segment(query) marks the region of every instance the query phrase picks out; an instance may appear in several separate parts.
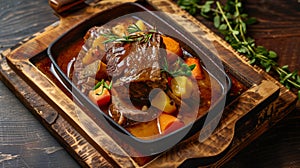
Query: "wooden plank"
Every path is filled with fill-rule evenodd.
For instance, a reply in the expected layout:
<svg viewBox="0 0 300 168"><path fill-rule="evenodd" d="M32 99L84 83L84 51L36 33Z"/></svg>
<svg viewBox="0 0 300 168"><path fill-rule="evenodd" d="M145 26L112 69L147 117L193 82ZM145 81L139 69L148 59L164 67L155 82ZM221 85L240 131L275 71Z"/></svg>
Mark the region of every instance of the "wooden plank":
<svg viewBox="0 0 300 168"><path fill-rule="evenodd" d="M59 25L51 26L44 32L40 34L13 51L5 53L13 70L6 68L22 77L21 82L23 79L34 89L56 113L54 115L50 113L52 117L57 113L59 117L55 119L55 123L49 129L55 132L65 144L69 151L75 155L85 166L100 165L115 165L129 167L138 165L131 157L125 154L121 157L110 152L102 148L108 143L114 145L119 148L117 144L102 130L93 125L91 130L81 123L84 120L79 120L78 115L79 114L87 119L83 122L94 122L85 115L84 111L80 110L74 104L55 84L32 65L29 59L45 51L50 42L64 32L83 20L95 12L106 9L108 5L103 2L96 7L92 7L88 8L86 13L82 11L68 17L62 19ZM228 57L222 57L228 68L232 70L237 66L236 62L245 69L245 72L232 72L239 77L252 87L242 95L228 107L224 117L220 126L208 140L203 142L189 140L182 143L177 146L170 151L162 155L151 162L147 166L158 166L169 165L178 166L188 159L193 158L215 157L223 153L230 145L235 136L235 129L237 121L248 115L263 109L257 105L263 104L268 106L263 110L268 113L276 107L282 108L288 112L294 107L295 97L278 83L275 85L271 77L265 74L258 69L253 69L245 63L245 60L238 58L230 47L193 18L182 11L176 6L168 1L151 1L157 8L170 10L170 6L185 16L187 16L202 29L207 30L209 39L219 44L217 48L221 51L226 53ZM259 135L267 129L262 123L262 127L252 129L258 133L250 137L241 137L237 140L245 144L251 141L251 138ZM278 106L269 103L273 101L278 93L278 87L281 87L281 95L286 96L285 103ZM48 115L44 116L33 109L33 113L39 114L41 120L52 121ZM236 146L231 146L231 156L241 149L236 142ZM26 98L25 104L32 108L36 105L32 102L27 102L32 96ZM99 158L104 161L94 163L92 158L85 158L88 156ZM15 87L8 78L3 75L8 86ZM268 121L264 118L261 118L264 123ZM1 74L8 74L4 70ZM78 150L84 148L86 152ZM177 155L181 153L189 155ZM19 96L24 98L24 94ZM225 132L229 136L224 136ZM172 157L172 162L168 160ZM6 64L5 61L1 64ZM82 146L77 146L82 143Z"/></svg>
<svg viewBox="0 0 300 168"><path fill-rule="evenodd" d="M42 125L22 103L15 95L3 82L0 78L0 151L0 167L44 167L48 166L55 167L79 167L78 163L70 155L47 130ZM11 48L33 34L39 31L45 27L58 20L58 18L52 14L53 12L46 1L40 0L36 1L16 0L0 1L1 10L0 13L0 53L5 50Z"/></svg>
<svg viewBox="0 0 300 168"><path fill-rule="evenodd" d="M51 105L42 98L24 81L7 65L5 58L2 58L0 62L1 68L0 67L1 73L0 77L2 81L11 89L22 102L38 119L56 138L62 142L61 144L66 148L69 152L82 166L87 167L96 167L100 165L106 167L112 167L114 166L110 163L91 145L64 119L59 114ZM89 155L84 152L78 152L78 149L83 149L88 151ZM77 150L77 152L73 151ZM77 142L80 141L80 143Z"/></svg>
<svg viewBox="0 0 300 168"><path fill-rule="evenodd" d="M243 117L252 112L258 111L257 106L253 106L253 104L260 104L257 102L269 101L266 99L271 99L275 97L278 92L278 88L272 82L268 81L263 81L261 85L255 86L251 88L242 94L239 98L234 101L225 109L231 112L222 115L222 119L213 134L203 141L199 141L202 132L204 135L206 130L200 130L200 135L196 134L190 141L186 141L182 143L175 148L163 154L163 156L158 158L153 162L149 163L149 167L169 167L178 166L182 164L186 159L206 157L215 157L219 155L226 150L229 145L231 144L235 134L235 129L240 129L236 127L236 123ZM200 166L208 164L204 159L202 163L193 164L193 166ZM207 128L209 133L210 126L208 126ZM216 149L219 147L223 147L223 149ZM228 136L233 136L229 138ZM267 95L269 96L262 96ZM217 159L214 160L217 161Z"/></svg>

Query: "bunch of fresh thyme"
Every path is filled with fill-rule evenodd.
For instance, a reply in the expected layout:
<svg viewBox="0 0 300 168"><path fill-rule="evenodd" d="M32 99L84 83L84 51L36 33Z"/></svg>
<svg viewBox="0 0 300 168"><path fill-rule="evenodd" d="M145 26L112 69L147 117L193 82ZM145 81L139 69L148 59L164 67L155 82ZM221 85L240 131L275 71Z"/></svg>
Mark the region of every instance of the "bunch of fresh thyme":
<svg viewBox="0 0 300 168"><path fill-rule="evenodd" d="M215 1L207 0L204 4L200 4L200 0L178 0L177 3L180 7L184 9L193 15L199 14L204 17L212 20L216 28L223 34L226 41L238 52L244 55L249 59L249 63L257 65L265 69L266 72L273 70L278 73L279 80L283 85L289 89L297 90L298 94L298 100L300 100L300 77L297 71L291 72L287 65L280 67L276 61L277 57L276 51L269 50L262 46L257 46L254 39L247 36L247 25L255 23L257 19L249 17L247 13L243 13L242 3L238 0L227 0L225 5L222 5L219 1Z"/></svg>

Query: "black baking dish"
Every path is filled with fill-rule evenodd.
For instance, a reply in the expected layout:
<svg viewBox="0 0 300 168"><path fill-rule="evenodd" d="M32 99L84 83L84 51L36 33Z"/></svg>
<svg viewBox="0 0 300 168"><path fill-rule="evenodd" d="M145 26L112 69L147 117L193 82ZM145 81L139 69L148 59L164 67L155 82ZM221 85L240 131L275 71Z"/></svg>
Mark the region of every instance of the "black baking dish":
<svg viewBox="0 0 300 168"><path fill-rule="evenodd" d="M126 3L97 14L86 20L61 36L50 45L48 49L48 55L51 60L55 70L63 84L68 88L77 101L87 109L86 113L98 124L106 130L112 137L116 137L116 141L124 148L132 147L145 155L150 155L162 152L167 149L170 148L180 141L189 137L202 129L208 113L212 113L213 117L207 117L211 120L219 115L225 105L225 101L227 93L231 86L230 79L219 64L215 63L217 57L192 35L175 22L168 18L167 14L157 13L154 12L137 3ZM195 122L188 125L171 133L155 139L149 140L140 139L134 136L115 122L88 99L87 96L77 89L72 82L67 76L60 63L58 63L58 58L63 51L75 42L78 42L78 47L86 32L93 26L100 26L114 19L126 15L128 15L142 19L151 25L156 25L158 30L163 33L168 33L177 34L176 38L186 45L192 48L197 55L205 64L207 70L211 78L215 79L221 89L221 94L218 98L214 100L213 104L207 114L202 117L198 118ZM138 12L145 12L142 14L136 13ZM131 150L126 151L130 152Z"/></svg>

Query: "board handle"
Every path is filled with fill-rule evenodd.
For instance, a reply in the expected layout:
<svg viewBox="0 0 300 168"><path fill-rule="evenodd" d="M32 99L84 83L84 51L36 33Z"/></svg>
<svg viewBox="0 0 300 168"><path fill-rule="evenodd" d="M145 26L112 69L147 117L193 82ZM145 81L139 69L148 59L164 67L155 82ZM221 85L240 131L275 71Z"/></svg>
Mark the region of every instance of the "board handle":
<svg viewBox="0 0 300 168"><path fill-rule="evenodd" d="M55 12L59 13L59 14L67 11L71 11L71 10L80 8L84 3L85 5L84 0L48 0L48 2L50 6Z"/></svg>

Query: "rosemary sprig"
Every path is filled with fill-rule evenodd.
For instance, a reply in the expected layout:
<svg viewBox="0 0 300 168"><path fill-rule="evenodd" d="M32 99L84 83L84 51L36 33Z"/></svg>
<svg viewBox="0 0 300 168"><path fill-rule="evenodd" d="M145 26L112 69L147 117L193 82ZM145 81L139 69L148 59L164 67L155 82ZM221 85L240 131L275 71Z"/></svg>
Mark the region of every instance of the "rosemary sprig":
<svg viewBox="0 0 300 168"><path fill-rule="evenodd" d="M128 35L125 35L121 37L111 32L106 34L99 34L105 37L107 39L102 43L117 42L147 42L152 38L153 34L157 32L155 28L148 31L149 32L143 32L134 22L132 25L128 26L127 31Z"/></svg>
<svg viewBox="0 0 300 168"><path fill-rule="evenodd" d="M247 35L247 26L256 22L256 19L248 16L249 15L243 12L242 4L241 0L227 0L225 5L223 5L218 1L214 1L210 0L205 2L202 6L198 0L178 0L177 2L180 7L186 10L191 14L195 15L198 11L201 16L211 19L213 21L214 25L224 37L225 40L238 52L244 55L249 59L249 63L253 65L254 64L264 68L266 72L270 72L271 70L277 72L279 80L283 85L289 89L293 89L297 90L298 94L298 98L300 101L300 77L297 71L292 72L289 70L287 65L280 67L277 62L278 57L275 51L269 50L262 46L257 46L254 39L248 36Z"/></svg>
<svg viewBox="0 0 300 168"><path fill-rule="evenodd" d="M127 31L129 34L135 33L138 32L142 32L142 30L138 27L140 26L137 26L134 22L132 25L128 26Z"/></svg>
<svg viewBox="0 0 300 168"><path fill-rule="evenodd" d="M105 37L107 39L102 43L117 42L147 42L152 38L153 34L153 32L136 32L138 33L133 33L126 36L120 37L117 35L112 33L106 34L99 34Z"/></svg>

